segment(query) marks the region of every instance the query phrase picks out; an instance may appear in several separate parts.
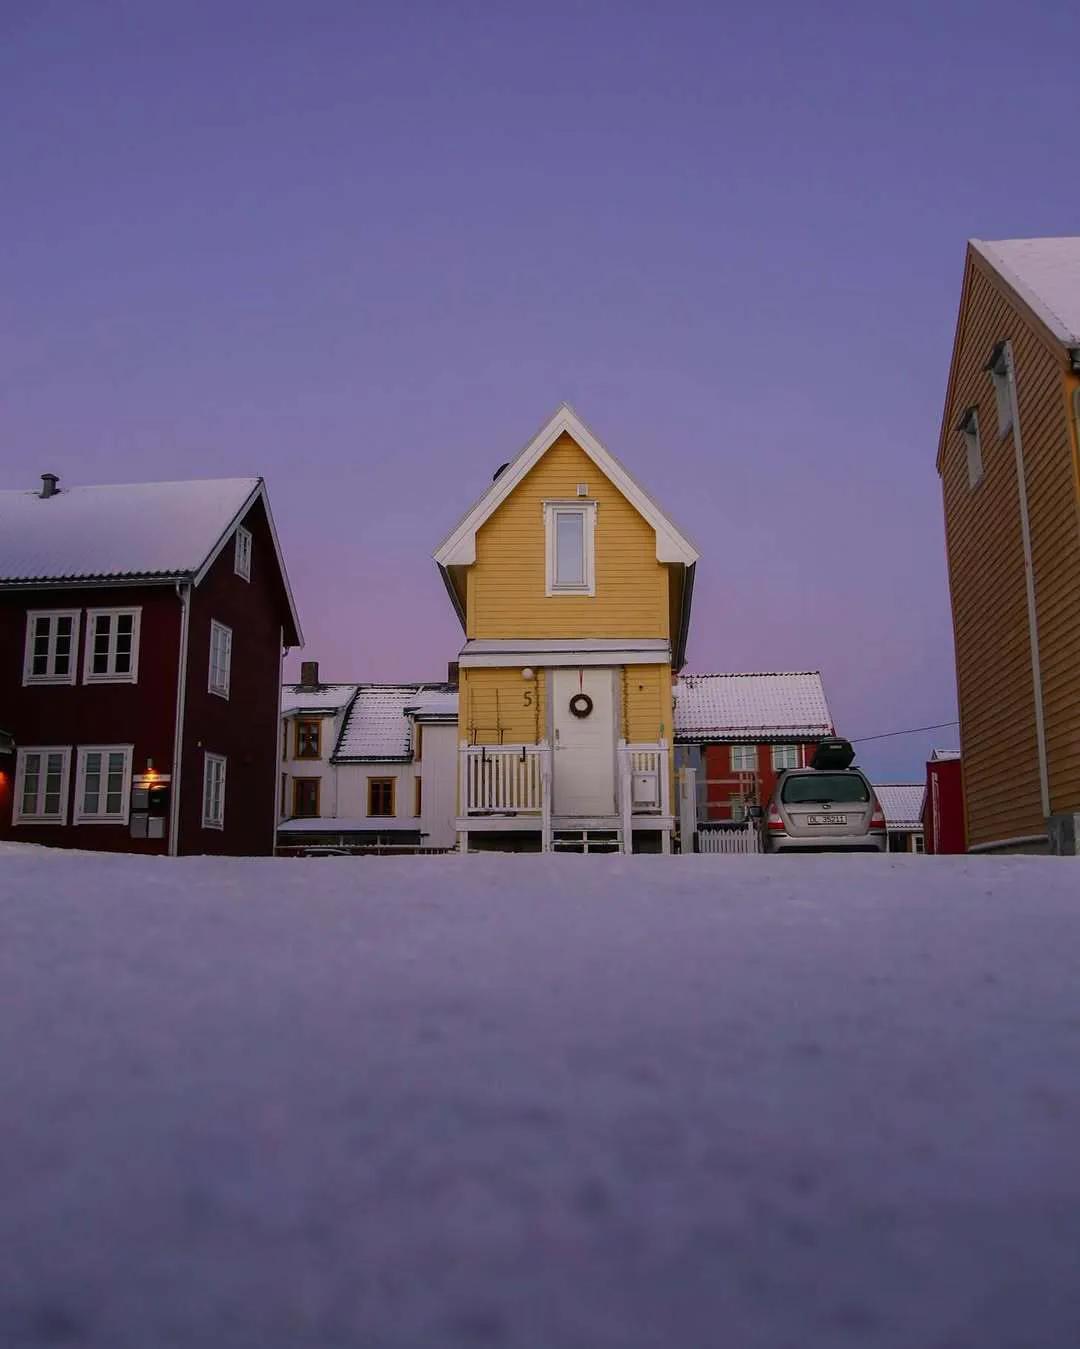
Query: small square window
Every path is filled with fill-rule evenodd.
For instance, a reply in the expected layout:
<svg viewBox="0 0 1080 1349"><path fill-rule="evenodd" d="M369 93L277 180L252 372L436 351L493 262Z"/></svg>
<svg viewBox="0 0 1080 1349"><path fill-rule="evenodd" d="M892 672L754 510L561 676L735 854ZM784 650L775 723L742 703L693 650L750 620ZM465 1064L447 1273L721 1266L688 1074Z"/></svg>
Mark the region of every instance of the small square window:
<svg viewBox="0 0 1080 1349"><path fill-rule="evenodd" d="M393 817L395 813L395 779L391 777L383 778L373 778L368 778L368 815L372 817Z"/></svg>
<svg viewBox="0 0 1080 1349"><path fill-rule="evenodd" d="M82 746L78 748L74 819L76 823L128 823L133 745L120 746Z"/></svg>
<svg viewBox="0 0 1080 1349"><path fill-rule="evenodd" d="M83 683L137 682L141 609L136 608L123 609L91 609L87 611L86 633L83 672Z"/></svg>
<svg viewBox="0 0 1080 1349"><path fill-rule="evenodd" d="M208 688L210 692L228 699L230 690L231 676L231 653L232 633L231 629L215 620L211 620Z"/></svg>
<svg viewBox="0 0 1080 1349"><path fill-rule="evenodd" d="M731 748L730 764L732 772L757 772L757 746L753 744L733 744Z"/></svg>
<svg viewBox="0 0 1080 1349"><path fill-rule="evenodd" d="M973 406L965 410L958 427L964 440L966 453L967 469L970 487L975 487L983 476L982 452L978 421L977 408Z"/></svg>
<svg viewBox="0 0 1080 1349"><path fill-rule="evenodd" d="M996 344L984 369L990 373L994 387L998 424L999 437L1004 437L1012 426L1012 401L1011 392L1012 370L1012 354L1009 342L1005 340Z"/></svg>
<svg viewBox="0 0 1080 1349"><path fill-rule="evenodd" d="M235 574L250 582L251 571L252 539L251 532L242 526L237 526L235 542L234 568Z"/></svg>
<svg viewBox="0 0 1080 1349"><path fill-rule="evenodd" d="M224 823L226 768L228 760L223 756L207 752L204 755L204 772L202 824L204 828L223 829Z"/></svg>
<svg viewBox="0 0 1080 1349"><path fill-rule="evenodd" d="M24 747L17 750L14 796L13 824L66 824L70 761L71 751L69 747Z"/></svg>
<svg viewBox="0 0 1080 1349"><path fill-rule="evenodd" d="M24 684L72 684L76 683L77 647L80 617L80 610L28 611L24 657Z"/></svg>

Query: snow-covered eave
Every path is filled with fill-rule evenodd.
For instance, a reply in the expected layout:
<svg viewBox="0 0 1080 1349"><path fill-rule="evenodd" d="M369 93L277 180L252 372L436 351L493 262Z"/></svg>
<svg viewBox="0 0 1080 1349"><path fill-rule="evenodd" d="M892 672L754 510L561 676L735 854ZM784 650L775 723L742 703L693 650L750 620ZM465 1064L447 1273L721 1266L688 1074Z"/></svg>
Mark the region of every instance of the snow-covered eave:
<svg viewBox="0 0 1080 1349"><path fill-rule="evenodd" d="M610 453L567 404L563 404L490 485L476 503L436 550L434 558L445 576L449 567L472 565L476 559L476 532L509 496L560 435L568 434L656 531L656 560L666 563L679 563L689 567L698 561L699 553L687 536L676 526L622 464ZM452 589L451 598L459 605Z"/></svg>
<svg viewBox="0 0 1080 1349"><path fill-rule="evenodd" d="M362 764L369 763L411 763L413 758L411 753L392 755L358 755L340 754L334 753L330 758L329 763L337 765Z"/></svg>
<svg viewBox="0 0 1080 1349"><path fill-rule="evenodd" d="M832 727L820 725L804 725L787 727L758 727L750 726L740 727L706 728L689 730L675 729L675 743L737 743L751 741L764 743L828 737L832 735Z"/></svg>
<svg viewBox="0 0 1080 1349"><path fill-rule="evenodd" d="M195 573L189 570L173 570L165 572L137 572L94 574L83 574L63 576L9 578L0 579L0 590L6 591L93 588L122 588L134 586L165 586L193 582Z"/></svg>

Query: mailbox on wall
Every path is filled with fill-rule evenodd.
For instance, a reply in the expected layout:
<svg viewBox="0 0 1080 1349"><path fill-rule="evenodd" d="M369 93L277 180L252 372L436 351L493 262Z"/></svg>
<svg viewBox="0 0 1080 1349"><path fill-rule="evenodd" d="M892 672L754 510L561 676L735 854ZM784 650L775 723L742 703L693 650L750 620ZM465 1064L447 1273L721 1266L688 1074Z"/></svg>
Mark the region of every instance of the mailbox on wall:
<svg viewBox="0 0 1080 1349"><path fill-rule="evenodd" d="M130 821L130 833L133 838L163 839L166 834L166 822L169 812L171 774L148 773L134 776L132 782Z"/></svg>

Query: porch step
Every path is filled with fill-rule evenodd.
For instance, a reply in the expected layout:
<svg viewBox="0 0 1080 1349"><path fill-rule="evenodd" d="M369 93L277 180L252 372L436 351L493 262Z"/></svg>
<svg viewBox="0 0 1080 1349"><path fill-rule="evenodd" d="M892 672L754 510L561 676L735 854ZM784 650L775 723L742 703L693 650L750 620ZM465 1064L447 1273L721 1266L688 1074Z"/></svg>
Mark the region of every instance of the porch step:
<svg viewBox="0 0 1080 1349"><path fill-rule="evenodd" d="M595 852L618 853L622 851L622 834L620 829L606 829L600 830L584 828L575 830L560 829L552 832L552 850L586 854Z"/></svg>

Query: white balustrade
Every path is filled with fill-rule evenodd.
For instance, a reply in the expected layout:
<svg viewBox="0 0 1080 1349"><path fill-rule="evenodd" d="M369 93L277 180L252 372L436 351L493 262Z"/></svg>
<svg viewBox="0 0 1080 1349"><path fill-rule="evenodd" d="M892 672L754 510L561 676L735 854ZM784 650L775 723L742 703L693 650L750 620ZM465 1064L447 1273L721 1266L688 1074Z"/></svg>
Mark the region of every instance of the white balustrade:
<svg viewBox="0 0 1080 1349"><path fill-rule="evenodd" d="M549 748L544 745L502 745L498 746L463 746L461 750L461 805L463 814L543 814L550 781Z"/></svg>

